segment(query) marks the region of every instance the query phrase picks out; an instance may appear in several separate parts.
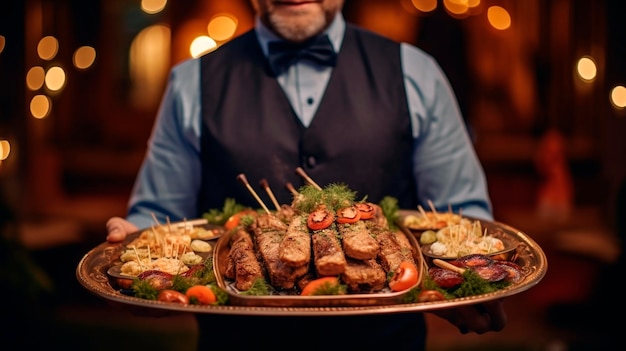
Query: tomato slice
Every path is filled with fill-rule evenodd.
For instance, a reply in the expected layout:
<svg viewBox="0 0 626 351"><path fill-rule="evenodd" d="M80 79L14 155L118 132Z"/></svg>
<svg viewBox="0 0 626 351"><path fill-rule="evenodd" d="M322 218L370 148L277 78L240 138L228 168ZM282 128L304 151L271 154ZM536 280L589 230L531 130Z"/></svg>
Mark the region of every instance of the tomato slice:
<svg viewBox="0 0 626 351"><path fill-rule="evenodd" d="M364 203L356 203L355 205L359 211L360 213L360 218L363 219L369 219L373 218L376 212L376 209L372 204L363 202Z"/></svg>
<svg viewBox="0 0 626 351"><path fill-rule="evenodd" d="M351 224L357 222L361 218L361 214L356 206L351 206L342 208L337 211L337 216L336 221L340 224Z"/></svg>
<svg viewBox="0 0 626 351"><path fill-rule="evenodd" d="M253 216L257 214L255 210L249 209L245 209L230 216L224 225L224 228L228 231L232 230L238 226L241 220L241 218L247 215L251 215Z"/></svg>
<svg viewBox="0 0 626 351"><path fill-rule="evenodd" d="M307 221L307 226L312 230L319 230L324 229L330 226L333 222L335 218L334 214L325 208L318 208L309 214Z"/></svg>
<svg viewBox="0 0 626 351"><path fill-rule="evenodd" d="M212 289L208 286L204 285L193 285L186 290L185 294L189 299L190 303L195 304L207 305L215 303L217 300L216 296Z"/></svg>
<svg viewBox="0 0 626 351"><path fill-rule="evenodd" d="M321 295L325 291L331 290L334 287L338 286L339 282L338 278L333 276L324 277L313 280L308 283L303 289L301 293L302 296Z"/></svg>
<svg viewBox="0 0 626 351"><path fill-rule="evenodd" d="M389 286L392 291L402 291L410 288L417 284L418 280L418 271L416 266L411 262L407 261L403 261L395 271L389 282Z"/></svg>

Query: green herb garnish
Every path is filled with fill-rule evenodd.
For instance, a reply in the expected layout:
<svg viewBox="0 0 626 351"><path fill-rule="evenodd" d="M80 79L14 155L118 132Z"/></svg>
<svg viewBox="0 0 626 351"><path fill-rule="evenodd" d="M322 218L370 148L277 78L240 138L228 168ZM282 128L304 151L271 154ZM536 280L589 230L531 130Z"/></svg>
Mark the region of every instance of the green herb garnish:
<svg viewBox="0 0 626 351"><path fill-rule="evenodd" d="M230 216L234 215L236 213L248 208L247 206L237 203L235 199L231 198L226 198L222 210L216 208L210 209L201 216L207 220L209 224L224 225Z"/></svg>

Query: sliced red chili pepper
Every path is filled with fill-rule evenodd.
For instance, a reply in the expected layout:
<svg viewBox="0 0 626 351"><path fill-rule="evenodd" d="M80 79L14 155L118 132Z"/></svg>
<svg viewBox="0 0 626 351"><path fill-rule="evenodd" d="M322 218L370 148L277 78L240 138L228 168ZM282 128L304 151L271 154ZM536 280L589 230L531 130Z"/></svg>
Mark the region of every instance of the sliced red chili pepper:
<svg viewBox="0 0 626 351"><path fill-rule="evenodd" d="M372 204L368 203L356 203L355 205L358 209L360 213L360 218L363 219L370 219L374 217L376 210L376 209Z"/></svg>
<svg viewBox="0 0 626 351"><path fill-rule="evenodd" d="M319 230L324 229L330 226L333 222L335 218L334 214L325 208L319 208L309 214L307 221L308 227L312 230Z"/></svg>
<svg viewBox="0 0 626 351"><path fill-rule="evenodd" d="M361 214L356 206L351 206L342 208L337 211L337 216L336 221L340 224L351 224L357 222L361 218Z"/></svg>

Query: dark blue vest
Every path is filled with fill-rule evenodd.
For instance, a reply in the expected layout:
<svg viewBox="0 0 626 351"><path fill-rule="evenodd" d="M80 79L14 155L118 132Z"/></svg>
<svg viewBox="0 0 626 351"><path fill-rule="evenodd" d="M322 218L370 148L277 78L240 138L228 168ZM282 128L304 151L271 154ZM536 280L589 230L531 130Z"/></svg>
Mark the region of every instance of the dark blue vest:
<svg viewBox="0 0 626 351"><path fill-rule="evenodd" d="M252 186L270 208L272 204L259 183L260 179L266 179L280 203L291 203L292 197L285 186L289 181L297 188L306 183L294 171L301 166L313 180L321 186L342 183L357 192L357 201L366 195L369 201L378 202L385 196L397 197L402 208L415 208L417 204L411 167L412 143L411 128L401 65L399 44L373 33L348 25L342 47L325 93L315 116L308 129L302 125L269 67L253 31L244 34L201 58L202 106L202 119L201 155L203 162L203 178L197 211L201 214L210 208L221 208L225 198L231 197L244 204L259 207L253 196L235 177L243 172Z"/></svg>

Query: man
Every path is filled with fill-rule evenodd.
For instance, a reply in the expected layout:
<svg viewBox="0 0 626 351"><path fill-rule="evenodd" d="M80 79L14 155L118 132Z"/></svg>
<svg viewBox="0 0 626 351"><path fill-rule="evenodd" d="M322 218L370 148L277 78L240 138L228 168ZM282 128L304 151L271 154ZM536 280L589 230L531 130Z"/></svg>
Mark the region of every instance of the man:
<svg viewBox="0 0 626 351"><path fill-rule="evenodd" d="M415 47L397 43L346 23L341 14L344 0L292 1L252 0L257 16L255 28L199 59L186 61L173 69L151 138L150 145L132 194L126 219L112 218L107 224L109 242L120 241L128 233L153 224L153 215L163 221L198 217L211 208L221 208L226 197L232 197L242 204L258 205L248 191L235 177L242 172L251 180L267 179L270 185L304 184L294 170L301 166L319 184L344 183L372 202L380 201L385 196L397 197L402 208L414 208L431 200L436 206L487 219L493 218L484 175L473 149L448 82L434 60ZM217 339L233 341L233 346L244 347L267 344L270 348L289 349L303 345L316 349L374 349L380 347L417 350L424 348L426 331L423 314L304 317L198 315L201 348ZM504 328L506 317L500 302L437 312L464 332L483 333ZM281 203L290 203L291 193L284 191L273 191ZM318 49L309 53L304 46ZM297 53L290 58L285 52Z"/></svg>

